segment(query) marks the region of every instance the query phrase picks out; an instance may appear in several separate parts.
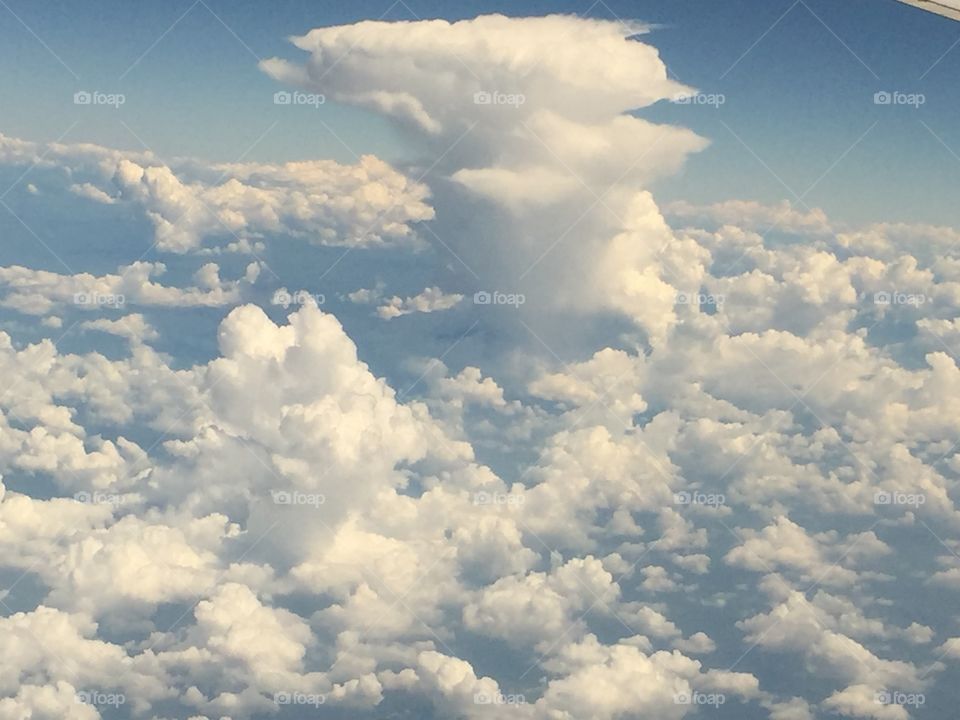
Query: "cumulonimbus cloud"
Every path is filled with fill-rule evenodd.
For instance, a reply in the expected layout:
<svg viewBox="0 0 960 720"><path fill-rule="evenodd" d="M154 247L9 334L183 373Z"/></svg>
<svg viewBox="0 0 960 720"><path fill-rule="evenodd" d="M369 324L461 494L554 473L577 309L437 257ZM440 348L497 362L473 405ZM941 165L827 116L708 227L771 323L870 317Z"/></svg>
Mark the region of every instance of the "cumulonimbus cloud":
<svg viewBox="0 0 960 720"><path fill-rule="evenodd" d="M630 316L654 339L660 339L674 319L675 285L696 283L698 278L660 255L674 239L646 189L655 178L676 171L688 155L705 147L706 141L685 128L653 124L633 112L691 91L670 77L656 49L638 39L645 26L565 16L517 19L494 15L459 21L379 22L315 29L292 42L310 55L302 65L275 58L261 62L263 70L280 81L318 90L334 101L357 105L388 116L433 148L437 158L427 180L450 180L467 194L444 199L465 204L480 200L496 210L476 210L473 226L437 229L475 276L504 278L527 294L529 312L561 309L567 312L615 311Z"/></svg>

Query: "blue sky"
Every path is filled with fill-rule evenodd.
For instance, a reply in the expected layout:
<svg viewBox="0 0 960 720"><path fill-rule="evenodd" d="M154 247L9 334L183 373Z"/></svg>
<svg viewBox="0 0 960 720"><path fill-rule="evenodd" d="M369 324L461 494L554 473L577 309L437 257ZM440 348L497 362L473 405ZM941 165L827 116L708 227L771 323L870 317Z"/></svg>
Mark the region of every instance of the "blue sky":
<svg viewBox="0 0 960 720"><path fill-rule="evenodd" d="M307 28L366 19L467 18L486 11L509 14L584 13L591 17L639 19L659 27L650 38L675 76L705 91L725 94L724 107L655 107L646 112L648 117L679 122L710 138L712 147L691 160L684 173L657 186L658 198L709 202L747 195L763 202L800 197L842 221L878 220L951 223L959 220L950 190L960 174L960 134L954 122L960 103L953 89L960 53L948 51L957 39L957 28L949 21L888 0L746 2L588 2L386 3L230 2L148 4L99 1L79 6L10 0L0 30L0 91L5 99L2 119L7 134L38 140L71 139L106 143L136 149L145 145L161 155L182 154L224 161L238 159L273 161L307 157L350 158L349 150L374 153L391 160L417 158L417 145L365 112L328 104L316 116L306 111L293 117L269 104L276 84L256 68L257 58L297 56L284 39ZM73 106L69 101L76 88L126 93L128 103L117 112ZM922 108L874 106L873 93L882 90L925 94ZM11 10L50 48L50 52L13 16Z"/></svg>
<svg viewBox="0 0 960 720"><path fill-rule="evenodd" d="M960 25L891 0L669 0L637 2L163 2L0 0L0 641L0 715L38 720L389 718L412 720L821 720L942 720L960 699L960 429L960 218L958 214ZM324 104L275 104L275 92L325 93ZM75 103L76 93L120 94L122 105ZM628 38L624 21L648 23L650 33ZM314 31L302 50L287 40ZM700 92L680 103L681 83Z"/></svg>

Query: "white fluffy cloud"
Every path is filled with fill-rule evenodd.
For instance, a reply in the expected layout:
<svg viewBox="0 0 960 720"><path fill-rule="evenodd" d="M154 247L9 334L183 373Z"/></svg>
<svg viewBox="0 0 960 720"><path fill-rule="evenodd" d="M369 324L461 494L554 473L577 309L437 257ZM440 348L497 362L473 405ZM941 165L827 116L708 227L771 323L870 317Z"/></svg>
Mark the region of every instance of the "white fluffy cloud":
<svg viewBox="0 0 960 720"><path fill-rule="evenodd" d="M66 306L84 310L120 309L127 305L188 308L193 307L214 307L235 304L240 301L242 288L254 282L260 273L258 264L248 266L244 279L224 282L219 276L219 267L213 263L206 263L195 275L196 286L184 288L165 286L150 279L166 272L164 263L136 262L118 269L117 273L98 276L84 273L68 275L16 266L0 267L0 287L7 291L0 304L26 314L41 315Z"/></svg>
<svg viewBox="0 0 960 720"><path fill-rule="evenodd" d="M901 720L909 709L877 701L877 693L944 692L941 669L958 654L954 617L926 598L957 591L955 476L960 269L952 230L882 224L839 232L821 212L743 200L670 209L681 230L670 228L648 187L706 143L688 130L648 122L634 113L683 90L635 26L569 17L514 19L496 16L458 22L370 23L314 30L293 42L308 55L302 66L274 59L262 65L270 75L386 115L437 152L424 180L449 207L433 216L428 188L370 157L351 167L320 161L285 165L173 163L92 146L37 145L0 136L0 162L68 170L68 188L82 199L144 210L162 252L211 251L217 237L248 251L275 234L374 250L410 239L422 221L477 275L478 290L528 293L523 307L459 307L450 324L473 312L487 327L424 359L437 339L413 333L390 345L392 326L330 314L308 301L283 319L249 303L261 265L230 281L207 263L184 288L156 282L161 263L123 264L115 275L59 274L16 265L0 269L4 308L48 319L0 334L0 543L6 616L0 620L0 717L98 717L96 706L75 702L76 692L124 693L131 716L270 717L284 704L328 704L359 718L401 712L486 719L511 714L531 720L689 716L702 702L742 704L775 720L807 720L825 713ZM80 320L87 345L108 333L131 340L106 354L63 350L35 333L60 329L77 296L115 297L142 308L223 308L205 357L156 332L141 312ZM411 297L381 282L345 296L386 318L449 309L467 294L430 287ZM807 672L803 684L775 676L778 655ZM785 244L759 233L769 223L804 240ZM514 351L517 334L537 340Z"/></svg>
<svg viewBox="0 0 960 720"><path fill-rule="evenodd" d="M0 135L0 163L62 169L70 177L88 179L68 185L71 193L100 204L133 203L153 224L157 248L178 254L199 249L207 239L220 239L232 247L249 250L257 239L272 235L297 237L318 245L374 246L413 240L412 225L434 217L426 185L411 180L375 156L365 155L354 165L343 165L328 159L277 164L242 163L206 165L196 161L178 161L169 166L149 153L121 152L93 145L41 144L18 140Z"/></svg>
<svg viewBox="0 0 960 720"><path fill-rule="evenodd" d="M608 603L614 603L618 600L619 590L612 577L595 558L589 556L583 560L575 559L548 574L532 573L523 577L504 577L483 591L476 601L467 605L464 610L464 619L467 627L524 646L553 643L557 638L571 634L571 630L579 625L579 616L597 604L609 611Z"/></svg>
<svg viewBox="0 0 960 720"><path fill-rule="evenodd" d="M184 180L164 164L143 166L125 159L118 162L109 179L118 197L138 203L155 226L158 248L181 253L199 247L205 237L226 235L246 240L271 234L299 237L315 244L353 246L385 244L411 237L410 224L433 218L433 209L425 203L428 193L424 186L411 181L374 156L365 156L354 166L344 166L332 161L308 161L275 166L248 164L212 166L209 175L219 173L219 177Z"/></svg>
<svg viewBox="0 0 960 720"><path fill-rule="evenodd" d="M429 313L441 311L453 308L463 300L464 295L455 293L445 293L437 287L431 287L425 289L417 295L405 298L395 296L386 300L386 302L377 308L377 314L381 319L388 320L405 315L416 313Z"/></svg>
<svg viewBox="0 0 960 720"><path fill-rule="evenodd" d="M851 584L858 576L855 571L845 566L862 557L875 558L893 552L871 531L854 536L841 537L836 533L826 533L813 537L801 526L782 516L759 532L748 529L741 530L742 543L730 551L725 558L729 564L742 566L755 571L784 571L797 573L804 582L831 585Z"/></svg>
<svg viewBox="0 0 960 720"><path fill-rule="evenodd" d="M155 340L160 336L156 330L144 319L143 315L135 313L127 315L115 320L103 318L81 322L80 327L87 330L94 330L125 338L134 343Z"/></svg>
<svg viewBox="0 0 960 720"><path fill-rule="evenodd" d="M699 277L682 244L662 257L665 246L676 240L645 189L654 177L677 170L687 155L705 147L706 142L686 129L652 123L629 113L690 90L670 78L655 49L637 38L643 26L562 16L515 19L494 15L451 23L441 20L406 23L367 22L351 26L315 29L292 42L310 55L303 65L275 58L260 63L265 72L281 81L319 90L334 100L373 109L400 123L437 149L436 172L508 214L479 211L485 226L456 228L455 254L475 273L497 274L525 292L531 309L573 312L613 311L626 314L658 341L672 324L677 283L696 289ZM395 63L398 52L408 61Z"/></svg>

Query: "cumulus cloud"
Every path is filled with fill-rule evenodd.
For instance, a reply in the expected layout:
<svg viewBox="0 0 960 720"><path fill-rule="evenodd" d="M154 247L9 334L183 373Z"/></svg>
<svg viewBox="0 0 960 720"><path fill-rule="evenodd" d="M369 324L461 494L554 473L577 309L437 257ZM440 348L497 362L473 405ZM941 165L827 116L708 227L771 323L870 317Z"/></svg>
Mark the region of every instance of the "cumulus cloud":
<svg viewBox="0 0 960 720"><path fill-rule="evenodd" d="M584 560L576 559L548 574L534 573L522 578L504 577L486 589L475 602L464 607L464 620L467 627L523 645L552 642L556 638L570 633L578 625L577 616L598 603L616 602L620 591L611 576L597 559L588 556Z"/></svg>
<svg viewBox="0 0 960 720"><path fill-rule="evenodd" d="M540 719L686 717L702 703L743 704L776 720L808 720L823 713L897 719L910 715L902 704L877 702L877 693L940 690L944 663L958 655L954 619L930 602L905 603L918 586L949 595L957 586L953 485L958 470L956 324L960 276L954 233L941 227L878 225L840 231L819 211L744 201L670 207L671 228L648 190L651 180L676 168L705 142L688 131L643 120L642 110L681 91L638 26L569 17L514 19L495 16L457 22L369 23L314 30L293 41L307 55L303 65L271 59L262 66L271 75L388 116L437 153L421 185L371 157L349 167L326 162L206 166L89 146L37 145L0 136L3 163L69 169L69 190L85 200L143 208L163 251L212 251L211 239L235 234L231 249L252 248L271 233L371 249L406 241L424 221L489 291L529 293L523 308L461 307L490 323L479 339L495 351L425 357L415 329L396 347L307 301L294 307L249 305L260 264L231 281L207 263L185 287L159 284L160 263L125 264L114 275L60 274L18 266L0 268L4 308L49 319L0 334L0 534L0 569L20 578L0 599L12 608L0 622L0 717L98 717L96 706L74 701L78 692L124 693L130 716L261 718L324 703L355 717L388 715L409 702L421 716ZM142 308L222 308L204 357L157 333L141 312L80 320L85 347L106 332L129 340L117 354L65 349L34 334L56 329L79 296L115 297ZM446 310L464 300L431 287L409 298L383 282L344 296L387 317ZM783 657L814 679L804 685L771 678L772 658ZM537 352L497 353L515 329L537 338ZM804 241L784 244L759 233L768 222ZM412 372L418 381L401 394L396 383Z"/></svg>
<svg viewBox="0 0 960 720"><path fill-rule="evenodd" d="M156 340L159 336L156 330L146 321L142 315L137 313L126 315L116 320L112 320L104 318L81 322L80 327L84 329L98 331L125 338L135 343Z"/></svg>
<svg viewBox="0 0 960 720"><path fill-rule="evenodd" d="M855 633L849 626L850 619L842 614L843 603L808 601L801 593L785 587L781 579L771 576L761 585L775 603L768 614L759 614L737 624L747 632L747 641L777 651L796 651L803 657L809 670L826 674L847 687L833 697L832 708L842 709L847 701L863 701L865 688L873 689L870 698L874 705L880 705L874 694L893 688L903 692L920 692L931 682L930 671L938 669L935 665L924 672L910 662L883 659L846 633Z"/></svg>
<svg viewBox="0 0 960 720"><path fill-rule="evenodd" d="M377 314L381 319L388 320L405 315L416 313L429 313L441 311L453 308L463 300L464 295L455 293L445 293L437 287L425 288L421 293L414 296L403 298L397 296L387 299L385 303L377 308Z"/></svg>
<svg viewBox="0 0 960 720"><path fill-rule="evenodd" d="M205 165L197 161L162 162L150 153L123 152L88 144L76 145L53 143L45 146L0 135L0 163L64 169L68 176L89 178L69 185L70 192L91 201L107 205L130 203L140 209L153 225L155 245L161 250L177 253L196 251L209 239L226 240L230 247L250 250L256 239L272 236L292 236L317 245L374 246L413 241L413 226L434 216L426 186L411 180L375 156L365 155L354 165L343 165L330 160L299 161L282 164L242 163Z"/></svg>
<svg viewBox="0 0 960 720"><path fill-rule="evenodd" d="M196 286L184 288L166 286L151 279L164 273L167 267L162 263L150 263L142 261L118 268L117 273L97 276L86 273L68 275L18 266L0 267L0 287L7 290L0 304L29 315L44 315L55 309L70 306L80 310L120 309L127 305L186 308L191 307L215 307L239 303L242 297L242 288L253 283L260 272L257 264L249 265L244 278L234 281L223 281L219 276L219 267L213 263L205 264L195 275ZM96 329L105 329L107 325L101 325Z"/></svg>
<svg viewBox="0 0 960 720"><path fill-rule="evenodd" d="M119 196L139 204L155 226L157 247L179 253L197 248L205 237L226 235L244 239L274 235L294 236L319 245L359 246L385 244L410 238L411 224L434 217L432 208L425 203L428 194L424 186L413 182L373 156L365 156L354 166L343 166L331 161L306 161L276 166L248 164L213 166L210 171L221 174L215 179L183 180L167 165L142 166L131 160L120 160L109 178Z"/></svg>
<svg viewBox="0 0 960 720"><path fill-rule="evenodd" d="M897 443L939 443L950 436L940 410L956 369L942 356L910 370L831 325L804 338L781 330L731 337L707 314L652 354L608 348L568 366L544 370L518 386L523 403L477 366L452 372L441 363L425 376L426 402L403 400L360 360L359 350L334 317L308 302L279 323L251 304L231 310L219 327L218 358L175 372L150 347L132 344L128 359L60 354L50 343L0 352L4 368L21 381L0 404L43 425L29 432L10 422L0 437L4 470L52 477L69 497L44 500L8 489L0 505L0 542L7 565L42 579L45 607L112 631L150 632L150 644L109 689L133 694L148 708L171 696L198 712L246 717L273 711L277 692L322 693L329 702L370 709L397 693L421 692L442 712L489 718L494 709L474 697L510 697L508 684L481 674L449 648L458 629L524 654L547 675L543 690L516 707L529 717L621 717L639 707L663 717L682 717L690 707L675 698L719 693L741 702L759 702L776 718L810 718L807 702L764 692L753 673L726 673L708 664L720 642L710 628L691 627L656 597L684 603L686 595L724 610L742 633L743 653L792 653L836 683L821 707L855 715L869 707L865 687L923 691L934 681L917 665L884 652L873 643L925 647L937 634L919 621L899 626L884 618L883 603L860 607L858 593L886 582L885 566L896 554L880 526L837 532L762 507L791 505L880 514L873 493L917 490L930 500L916 512L950 508L943 481ZM533 424L537 456L519 484L511 484L475 459L466 409ZM763 574L770 610L744 614L734 591L702 596L696 586L718 564ZM807 399L816 412L841 424L852 452L834 430L806 426L790 413L797 396L775 380L759 381L767 363L827 383ZM132 412L175 437L163 441L163 455L118 437L98 438L83 429L87 404L96 417L125 422ZM913 417L910 423L885 421L863 377L875 376ZM154 613L171 604L197 605L179 632L155 625ZM129 317L86 323L85 328L136 336L147 327ZM57 671L49 675L49 687L103 684L103 678ZM324 599L305 613L280 599L303 594ZM3 702L20 709L34 700L23 682ZM735 465L721 485L697 468ZM642 697L630 690L637 675L650 678ZM618 638L600 642L596 630L618 626ZM725 496L718 506L696 504L713 491ZM753 367L750 382L738 380L733 367ZM874 466L864 476L850 451ZM876 463L877 448L886 448L887 470ZM198 286L215 284L212 269Z"/></svg>
<svg viewBox="0 0 960 720"><path fill-rule="evenodd" d="M741 531L743 542L730 551L725 558L729 564L742 566L756 571L796 571L804 581L819 584L848 584L856 581L857 573L843 565L844 561L850 562L860 557L879 557L893 551L870 531L857 536L843 538L832 532L812 537L804 528L784 517L778 517L776 521L759 532L747 529Z"/></svg>
<svg viewBox="0 0 960 720"><path fill-rule="evenodd" d="M720 690L742 697L749 697L757 693L757 680L748 674L723 672L701 674L699 663L677 652L644 652L642 638L627 638L612 646L602 646L593 635L581 642L568 644L550 664L550 668L562 675L548 683L547 690L537 704L542 716L570 719L587 715L611 720L639 713L668 718L681 718L687 714L696 694Z"/></svg>
<svg viewBox="0 0 960 720"><path fill-rule="evenodd" d="M756 201L730 200L708 205L697 205L684 201L671 202L665 209L667 216L701 228L716 229L723 226L728 226L760 232L778 232L805 235L821 236L831 233L831 225L824 211L818 208L799 209L786 200L774 205L765 205Z"/></svg>

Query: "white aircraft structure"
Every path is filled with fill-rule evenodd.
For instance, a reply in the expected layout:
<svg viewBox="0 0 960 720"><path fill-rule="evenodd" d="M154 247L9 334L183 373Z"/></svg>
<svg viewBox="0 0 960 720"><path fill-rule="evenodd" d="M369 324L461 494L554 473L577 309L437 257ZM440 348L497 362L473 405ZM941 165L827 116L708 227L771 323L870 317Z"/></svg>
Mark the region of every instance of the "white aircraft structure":
<svg viewBox="0 0 960 720"><path fill-rule="evenodd" d="M909 5L941 15L954 20L960 21L960 0L898 0Z"/></svg>

